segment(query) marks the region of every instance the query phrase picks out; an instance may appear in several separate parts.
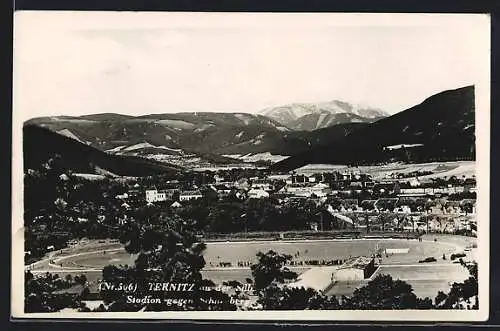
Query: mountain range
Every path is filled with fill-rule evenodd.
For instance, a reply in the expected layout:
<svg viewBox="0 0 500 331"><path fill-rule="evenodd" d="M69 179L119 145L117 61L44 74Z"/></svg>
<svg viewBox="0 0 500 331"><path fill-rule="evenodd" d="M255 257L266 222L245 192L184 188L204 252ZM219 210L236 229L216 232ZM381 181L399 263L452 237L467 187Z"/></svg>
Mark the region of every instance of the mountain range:
<svg viewBox="0 0 500 331"><path fill-rule="evenodd" d="M352 105L341 101L335 101L319 104L297 104L267 109L258 114L201 112L158 114L151 114L137 117L110 113L80 116L58 116L34 118L25 123L25 127L38 127L65 139L64 148L69 148L66 140L74 142L73 149L93 148L92 155L110 155L122 158L147 159L154 165L179 166L189 168L202 165L263 161L275 162L273 169L290 170L308 163L364 163L383 162L394 159L407 161L473 157L475 145L474 124L474 86L443 92L428 98L421 104L391 116L380 110ZM31 151L39 153L34 146Z"/></svg>
<svg viewBox="0 0 500 331"><path fill-rule="evenodd" d="M388 116L388 113L380 109L374 108L368 106L354 105L345 101L333 100L334 101L319 103L295 103L283 106L268 108L258 113L270 118L293 130L303 130L312 131L317 129L324 128L339 124L348 123L371 123Z"/></svg>
<svg viewBox="0 0 500 331"><path fill-rule="evenodd" d="M62 135L110 154L130 156L138 156L180 165L191 165L203 163L233 163L242 156L264 154L289 156L300 151L304 151L320 143L328 143L364 125L366 123L347 123L313 131L294 131L272 119L264 116L244 113L211 113L202 112L196 113L156 114L135 117L110 113L75 117L66 116L42 117L29 120L25 124L40 126Z"/></svg>
<svg viewBox="0 0 500 331"><path fill-rule="evenodd" d="M474 85L442 92L428 98L420 104L398 113L365 126L328 144L321 144L272 165L271 168L275 170L288 171L309 164L349 164L353 165L381 163L391 161L406 161L415 162L440 161L475 158L475 112Z"/></svg>

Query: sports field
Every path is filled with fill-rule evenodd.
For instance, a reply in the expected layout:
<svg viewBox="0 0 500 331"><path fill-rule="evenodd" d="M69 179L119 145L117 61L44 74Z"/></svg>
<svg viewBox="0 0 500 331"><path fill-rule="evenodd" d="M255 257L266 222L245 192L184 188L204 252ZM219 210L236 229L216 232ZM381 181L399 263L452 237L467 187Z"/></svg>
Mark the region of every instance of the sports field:
<svg viewBox="0 0 500 331"><path fill-rule="evenodd" d="M217 283L232 280L237 280L242 282L251 277L250 267L238 267L237 262L255 262L257 252L271 250L292 255L295 261L344 259L353 256L372 254L376 249L395 248L409 248L407 253L388 255L382 255L381 265L375 274L390 274L393 278L403 280L412 285L416 294L422 297L426 296L434 298L439 290L448 291L452 282L462 281L469 276L466 269L450 260L450 254L462 251L476 241L473 238L445 235L428 235L423 237L423 241L402 239L375 239L329 240L275 241L229 242L207 243L205 254L206 265L202 273L205 277ZM86 249L82 253L75 249L69 254L55 258L54 263L37 268L40 273L42 269L47 269L62 276L66 274L86 274L88 279L94 284L101 276L100 270L106 265L112 264L116 265L125 264L132 265L136 257L125 252L123 248L109 246L104 253L103 246L96 251ZM360 282L339 283L332 287L328 294L343 295L351 295L355 288L364 285L367 281ZM427 263L418 263L418 261L431 256L436 258L437 262ZM291 267L299 274L311 268L306 266ZM220 267L218 262L232 262L231 267ZM467 251L468 258L472 256L474 252ZM444 253L446 260L441 259Z"/></svg>
<svg viewBox="0 0 500 331"><path fill-rule="evenodd" d="M207 248L204 254L207 269L219 267L219 262L230 262L232 267L236 267L239 262L256 262L256 255L259 251L264 252L271 250L292 255L295 261L346 259L350 257L363 255L368 256L373 254L377 249L396 248L409 248L408 253L382 256L382 264L413 264L424 258L429 257L441 258L443 254L448 256L458 250L457 244L441 241L425 240L421 242L417 240L397 239L359 239L351 240L313 240L291 241L265 241L243 242L217 242L207 243ZM76 256L57 258L55 263L67 268L101 268L106 265L133 264L136 256L126 253L123 249L84 253Z"/></svg>

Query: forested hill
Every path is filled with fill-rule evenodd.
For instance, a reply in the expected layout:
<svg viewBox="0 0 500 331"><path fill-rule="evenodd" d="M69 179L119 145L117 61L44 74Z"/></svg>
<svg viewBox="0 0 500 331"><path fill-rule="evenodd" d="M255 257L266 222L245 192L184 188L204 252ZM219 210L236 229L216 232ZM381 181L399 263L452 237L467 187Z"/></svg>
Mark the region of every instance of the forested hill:
<svg viewBox="0 0 500 331"><path fill-rule="evenodd" d="M68 169L78 172L95 174L96 173L109 172L116 175L129 176L145 176L157 174L174 174L181 170L181 168L167 164L136 157L111 155L75 140L56 133L36 125L27 124L23 128L23 145L24 167L25 171L31 168L38 168L41 164L57 154Z"/></svg>

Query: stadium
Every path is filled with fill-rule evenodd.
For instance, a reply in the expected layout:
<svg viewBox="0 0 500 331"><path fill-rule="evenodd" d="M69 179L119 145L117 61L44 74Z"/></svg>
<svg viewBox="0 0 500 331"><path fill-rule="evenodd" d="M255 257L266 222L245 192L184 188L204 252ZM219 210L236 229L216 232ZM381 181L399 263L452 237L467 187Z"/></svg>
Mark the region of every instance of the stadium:
<svg viewBox="0 0 500 331"><path fill-rule="evenodd" d="M462 281L468 277L468 271L457 262L450 259L452 253L466 253L464 259L473 260L476 248L476 238L450 235L423 235L422 240L410 239L380 239L374 238L354 239L316 240L208 242L204 256L206 264L202 272L204 277L220 284L225 281L236 280L242 282L251 277L250 265L257 262L256 253L272 250L278 253L292 255L292 261L288 267L299 274L298 280L290 285L298 287L310 287L331 295L349 295L358 287L362 286L378 274L390 274L393 278L403 280L412 285L416 294L422 297L427 296L433 298L439 290L446 291L454 281ZM133 265L136 256L129 254L117 243L94 244L89 243L84 246L77 246L71 249L58 252L52 257L27 267L34 273L48 272L62 274L86 274L92 286L101 276L101 269L107 265ZM436 258L435 262L419 263L419 261L431 257ZM371 270L365 271L370 264Z"/></svg>

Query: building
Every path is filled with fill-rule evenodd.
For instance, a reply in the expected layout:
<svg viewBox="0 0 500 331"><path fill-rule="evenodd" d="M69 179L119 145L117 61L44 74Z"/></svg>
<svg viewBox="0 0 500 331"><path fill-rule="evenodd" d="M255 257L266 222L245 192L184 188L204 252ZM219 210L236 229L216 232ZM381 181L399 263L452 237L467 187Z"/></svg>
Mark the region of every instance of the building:
<svg viewBox="0 0 500 331"><path fill-rule="evenodd" d="M217 174L216 175L215 173L214 178L216 182L216 183L220 183L225 181L225 178L224 177Z"/></svg>
<svg viewBox="0 0 500 331"><path fill-rule="evenodd" d="M146 190L146 200L148 203L159 202L170 200L174 198L174 195L179 191L175 189L159 190L155 190L157 189L153 190Z"/></svg>
<svg viewBox="0 0 500 331"><path fill-rule="evenodd" d="M381 183L376 183L373 188L373 192L377 194L389 194L387 195L395 194L399 194L401 190L398 182L379 182Z"/></svg>
<svg viewBox="0 0 500 331"><path fill-rule="evenodd" d="M250 186L249 182L246 178L242 178L233 183L233 186L239 189L244 190L249 188Z"/></svg>
<svg viewBox="0 0 500 331"><path fill-rule="evenodd" d="M266 191L262 189L251 189L248 193L248 198L253 199L267 198L269 197L269 193Z"/></svg>
<svg viewBox="0 0 500 331"><path fill-rule="evenodd" d="M408 182L411 187L416 187L420 186L420 181L416 178L411 178Z"/></svg>
<svg viewBox="0 0 500 331"><path fill-rule="evenodd" d="M301 197L310 197L314 195L318 197L324 197L328 195L331 191L331 190L327 184L321 183L316 184L307 182L308 183L298 183L288 184L281 189L280 189L279 193L288 194Z"/></svg>
<svg viewBox="0 0 500 331"><path fill-rule="evenodd" d="M398 193L398 197L421 197L429 195L432 195L435 191L431 188L418 188L414 187L416 188L409 188L401 189L399 195Z"/></svg>
<svg viewBox="0 0 500 331"><path fill-rule="evenodd" d="M289 179L291 184L291 177L293 177L289 174L276 174L274 175L269 175L268 178L269 180L278 181L283 181L287 182Z"/></svg>
<svg viewBox="0 0 500 331"><path fill-rule="evenodd" d="M377 269L374 258L360 256L351 259L347 261L334 272L332 276L333 280L337 282L359 281L370 278L374 273Z"/></svg>
<svg viewBox="0 0 500 331"><path fill-rule="evenodd" d="M319 292L326 292L331 286L333 282L332 280L332 276L335 272L338 266L328 266L326 267L313 267L305 272L298 276L296 281L288 284L285 286L292 288L304 288L306 289L310 288L315 290Z"/></svg>
<svg viewBox="0 0 500 331"><path fill-rule="evenodd" d="M286 184L288 185L293 184L297 184L302 183L302 184L310 182L308 176L301 174L294 174L286 180Z"/></svg>
<svg viewBox="0 0 500 331"><path fill-rule="evenodd" d="M129 197L128 193L122 193L124 194L116 195L115 198L118 199L125 200L129 198Z"/></svg>
<svg viewBox="0 0 500 331"><path fill-rule="evenodd" d="M183 206L177 201L176 201L170 205L172 206L170 207L175 208L179 208Z"/></svg>
<svg viewBox="0 0 500 331"><path fill-rule="evenodd" d="M355 227L354 221L350 218L335 211L331 205L328 205L326 211L331 215L333 227L337 229L354 229Z"/></svg>
<svg viewBox="0 0 500 331"><path fill-rule="evenodd" d="M311 191L312 189L312 193L318 197L326 197L330 192L331 194L331 190L329 186L329 185L322 183L317 183L316 185L312 186Z"/></svg>
<svg viewBox="0 0 500 331"><path fill-rule="evenodd" d="M221 195L224 196L230 194L232 189L226 185L224 184L213 184L215 185L210 185L210 188L216 192L220 197Z"/></svg>
<svg viewBox="0 0 500 331"><path fill-rule="evenodd" d="M274 188L273 184L268 181L269 180L263 179L254 179L253 181L252 179L251 189L258 189L268 191L272 191Z"/></svg>
<svg viewBox="0 0 500 331"><path fill-rule="evenodd" d="M296 196L303 196L308 197L312 195L312 191L310 187L312 187L310 185L303 183L294 183L292 184L288 184L281 189L280 188L279 193L295 195Z"/></svg>
<svg viewBox="0 0 500 331"><path fill-rule="evenodd" d="M191 191L184 191L180 192L179 199L179 201L187 201L195 199L201 199L203 196L199 190L195 190Z"/></svg>

